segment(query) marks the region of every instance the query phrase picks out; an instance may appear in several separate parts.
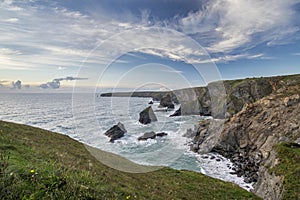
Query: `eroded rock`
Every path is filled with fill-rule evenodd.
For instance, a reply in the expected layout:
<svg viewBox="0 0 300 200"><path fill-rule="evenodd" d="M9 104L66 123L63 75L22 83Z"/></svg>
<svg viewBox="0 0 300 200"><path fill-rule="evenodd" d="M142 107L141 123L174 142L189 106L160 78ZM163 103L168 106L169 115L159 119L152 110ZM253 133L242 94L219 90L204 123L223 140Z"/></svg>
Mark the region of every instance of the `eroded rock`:
<svg viewBox="0 0 300 200"><path fill-rule="evenodd" d="M181 106L179 109L174 112L174 113L170 115L170 117L179 116L181 116Z"/></svg>
<svg viewBox="0 0 300 200"><path fill-rule="evenodd" d="M164 132L156 133L153 131L149 132L144 133L144 135L139 137L138 140L142 140L155 139L157 137L162 137L168 135L168 134Z"/></svg>
<svg viewBox="0 0 300 200"><path fill-rule="evenodd" d="M125 133L127 132L123 124L119 122L117 123L119 124L112 126L109 130L104 133L105 135L111 138L110 141L111 142L113 142L118 139L124 136Z"/></svg>
<svg viewBox="0 0 300 200"><path fill-rule="evenodd" d="M169 94L167 94L167 95L161 98L159 106L160 107L174 108L174 104L173 104L171 95Z"/></svg>
<svg viewBox="0 0 300 200"><path fill-rule="evenodd" d="M155 115L151 106L148 107L141 112L140 111L139 118L139 122L143 124L149 124L149 123L157 121L156 115Z"/></svg>

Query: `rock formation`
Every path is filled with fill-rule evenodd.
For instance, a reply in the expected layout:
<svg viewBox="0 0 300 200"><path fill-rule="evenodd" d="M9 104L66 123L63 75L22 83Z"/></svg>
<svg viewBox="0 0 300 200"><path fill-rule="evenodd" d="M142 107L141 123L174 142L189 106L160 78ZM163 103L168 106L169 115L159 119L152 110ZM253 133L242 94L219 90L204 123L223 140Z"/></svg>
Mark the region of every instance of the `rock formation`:
<svg viewBox="0 0 300 200"><path fill-rule="evenodd" d="M139 118L139 122L143 124L149 124L149 123L157 121L157 119L155 115L151 106L148 107L141 112L140 111Z"/></svg>
<svg viewBox="0 0 300 200"><path fill-rule="evenodd" d="M171 99L175 103L181 103L181 115L185 115L198 114L206 116L212 116L215 118L225 118L225 113L226 111L231 115L235 114L241 110L246 103L252 103L280 89L284 90L289 84L293 82L293 76L277 76L279 77L257 78L252 78L236 80L229 80L221 82L214 82L210 83L205 87L198 87L182 89L171 91L148 92L118 93L109 93L101 94L101 96L108 97L114 96L123 97L150 97L154 100L161 101L165 98ZM220 108L216 108L219 103ZM225 94L223 94L225 90Z"/></svg>
<svg viewBox="0 0 300 200"><path fill-rule="evenodd" d="M152 131L150 132L143 133L145 134L137 139L140 140L155 139L157 137L162 137L167 135L168 134L164 132L156 133Z"/></svg>
<svg viewBox="0 0 300 200"><path fill-rule="evenodd" d="M179 116L181 116L181 107L179 107L179 109L174 112L174 113L170 115L170 117Z"/></svg>
<svg viewBox="0 0 300 200"><path fill-rule="evenodd" d="M166 94L168 95L163 96L160 101L159 107L161 107L174 108L174 103L173 105L172 99L170 94Z"/></svg>
<svg viewBox="0 0 300 200"><path fill-rule="evenodd" d="M230 159L234 164L234 172L239 176L243 176L245 181L255 183L253 192L265 199L280 199L285 191L284 184L285 180L283 176L278 176L272 171L272 167L277 166L280 161L276 156L275 146L280 143L285 142L300 144L300 75L291 75L289 76L283 76L264 78L255 78L225 81L220 84L217 82L209 83L207 87L200 87L177 90L170 92L149 93L153 99L161 100L167 94L171 95L172 100L176 99L182 106L170 116L174 116L196 114L213 116L215 119L206 120L201 122L195 126L194 130L188 130L185 136L193 138L190 148L194 151L200 153L216 152ZM225 97L226 103L222 101L218 102L218 91L222 91L222 84L226 91L226 95L219 98L221 100ZM211 105L220 105L216 108ZM136 97L140 94L135 93ZM145 93L141 95L149 95Z"/></svg>
<svg viewBox="0 0 300 200"><path fill-rule="evenodd" d="M117 123L119 124L112 126L109 130L104 133L105 135L111 138L110 141L111 142L113 142L118 139L124 136L125 133L127 132L123 124L119 122Z"/></svg>
<svg viewBox="0 0 300 200"><path fill-rule="evenodd" d="M274 145L283 142L289 142L296 143L300 137L300 78L293 81L288 79L281 82L279 87L275 86L276 90L269 95L260 99L253 103L245 103L241 110L230 118L224 120L224 124L219 123L219 129L216 125L218 120L206 120L199 123L194 130L189 130L186 135L194 138L191 145L191 150L201 153L208 152L216 152L230 159L234 164L235 173L239 176L243 176L246 183L255 182L254 188L254 192L265 199L280 199L283 189L283 177L276 176L268 170L278 162L274 149ZM251 92L257 96L262 92ZM244 94L242 91L239 92Z"/></svg>

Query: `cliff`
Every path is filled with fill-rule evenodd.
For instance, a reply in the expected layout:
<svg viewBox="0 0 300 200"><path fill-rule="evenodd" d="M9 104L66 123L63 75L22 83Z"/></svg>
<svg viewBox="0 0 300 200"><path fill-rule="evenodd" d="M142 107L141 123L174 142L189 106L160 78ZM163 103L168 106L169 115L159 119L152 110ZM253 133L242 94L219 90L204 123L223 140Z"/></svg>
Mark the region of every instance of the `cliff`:
<svg viewBox="0 0 300 200"><path fill-rule="evenodd" d="M199 153L216 152L230 159L234 164L234 170L237 175L244 177L245 182L254 183L254 188L253 192L265 199L275 200L280 199L300 199L300 194L298 188L300 188L300 95L300 74L295 75L223 81L221 85L220 82L209 83L207 87L201 87L184 89L172 91L171 95L174 95L181 104L181 115L193 114L211 115L216 119L200 121L196 126L194 130L188 130L185 136L192 138L191 146L191 150ZM218 93L222 94L222 88L225 88L226 94L225 93L226 102L220 101L221 105L213 112L212 101ZM158 93L163 96L166 93ZM134 95L139 96L138 92ZM221 95L220 100L224 97ZM223 83L224 87L220 87Z"/></svg>
<svg viewBox="0 0 300 200"><path fill-rule="evenodd" d="M300 123L300 75L295 76L279 77L263 79L239 81L235 87L229 86L228 97L232 100L238 97L236 101L230 101L228 106L233 105L233 113L238 112L231 117L225 120L213 120L203 121L198 124L195 129L190 135L194 135L191 150L201 153L206 152L216 152L223 155L231 160L235 165L235 173L240 176L244 176L246 182L255 182L254 192L265 199L300 199L300 192L294 189L300 187ZM285 149L287 154L294 156L291 158L286 158L280 154L280 149ZM278 170L284 166L286 170Z"/></svg>
<svg viewBox="0 0 300 200"><path fill-rule="evenodd" d="M240 111L246 103L252 103L281 89L283 90L295 81L300 80L300 74L296 75L282 76L272 77L250 78L245 79L220 81L210 83L205 87L198 87L181 89L172 91L146 92L131 92L109 93L100 94L103 97L150 97L158 101L164 96L168 94L172 96L173 102L181 104L181 115L199 114L206 116L212 116L216 118L223 118L227 116L230 116ZM221 107L216 108L216 104ZM212 102L216 101L220 100L220 102Z"/></svg>

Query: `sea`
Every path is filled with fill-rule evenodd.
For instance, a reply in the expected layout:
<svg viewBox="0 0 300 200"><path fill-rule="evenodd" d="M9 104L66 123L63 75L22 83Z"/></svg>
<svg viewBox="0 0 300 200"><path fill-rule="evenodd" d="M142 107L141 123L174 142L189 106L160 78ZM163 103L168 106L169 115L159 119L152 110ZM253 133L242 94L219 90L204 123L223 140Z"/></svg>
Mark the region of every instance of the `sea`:
<svg viewBox="0 0 300 200"><path fill-rule="evenodd" d="M183 136L188 129L193 129L194 125L206 118L198 115L170 117L168 116L175 111L158 108L159 102L155 102L152 106L158 121L145 125L138 122L140 112L149 106L150 98L102 97L98 94L93 94L51 93L0 93L0 120L24 124L67 135L72 138L83 143L96 148L119 155L137 164L159 166L167 166L176 169L184 169L199 172L218 179L235 183L246 190L251 190L253 186L244 182L242 178L230 173L232 164L229 160L219 155L211 154L201 155L191 152L189 146L192 140ZM109 138L103 133L119 122L123 123L127 131L124 137L115 141L114 143L109 142ZM166 136L139 142L138 138L148 131L163 132L169 134ZM94 101L87 101L92 96ZM175 110L181 106L176 104Z"/></svg>

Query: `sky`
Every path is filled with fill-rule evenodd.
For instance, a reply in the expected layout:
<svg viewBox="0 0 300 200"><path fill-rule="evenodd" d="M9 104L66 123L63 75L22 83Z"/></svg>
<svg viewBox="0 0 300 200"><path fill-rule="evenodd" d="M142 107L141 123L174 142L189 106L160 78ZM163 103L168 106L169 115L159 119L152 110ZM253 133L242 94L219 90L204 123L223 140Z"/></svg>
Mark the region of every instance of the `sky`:
<svg viewBox="0 0 300 200"><path fill-rule="evenodd" d="M0 91L69 91L73 86L83 88L114 88L150 90L165 90L204 85L212 81L243 78L292 74L300 73L300 0L140 0L84 0L30 0L24 1L0 0Z"/></svg>

